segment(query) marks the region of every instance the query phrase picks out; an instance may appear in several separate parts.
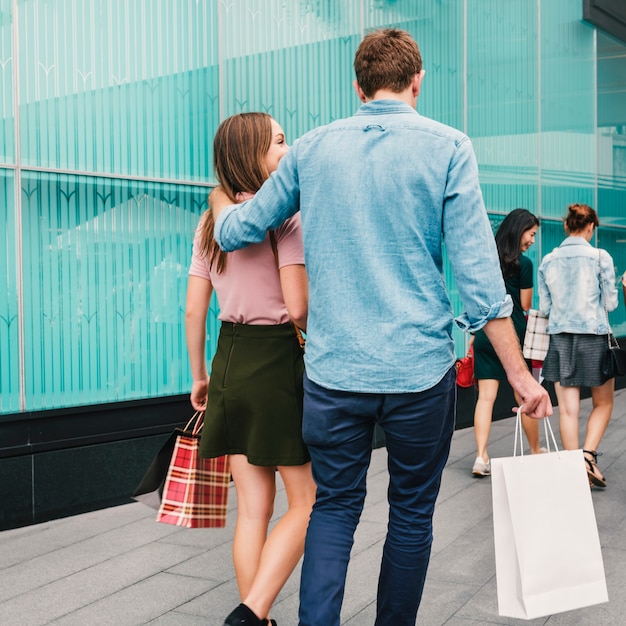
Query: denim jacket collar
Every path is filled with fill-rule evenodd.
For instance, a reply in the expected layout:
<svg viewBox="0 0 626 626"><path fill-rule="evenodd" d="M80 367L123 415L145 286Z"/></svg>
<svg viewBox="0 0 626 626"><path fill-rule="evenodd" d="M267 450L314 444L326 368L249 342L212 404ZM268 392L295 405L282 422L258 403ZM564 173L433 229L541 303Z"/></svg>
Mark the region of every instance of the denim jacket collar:
<svg viewBox="0 0 626 626"><path fill-rule="evenodd" d="M570 235L561 243L559 247L574 245L582 245L588 247L592 247L590 243L583 237L579 236Z"/></svg>

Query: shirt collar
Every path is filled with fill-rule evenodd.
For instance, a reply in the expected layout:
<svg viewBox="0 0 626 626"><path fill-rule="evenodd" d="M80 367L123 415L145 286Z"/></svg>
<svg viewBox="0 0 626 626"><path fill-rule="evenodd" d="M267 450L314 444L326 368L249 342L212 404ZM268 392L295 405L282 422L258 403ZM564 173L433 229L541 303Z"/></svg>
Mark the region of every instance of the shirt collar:
<svg viewBox="0 0 626 626"><path fill-rule="evenodd" d="M410 112L417 114L416 110L406 103L402 101L393 99L382 99L369 101L361 105L361 106L355 115L387 114L390 113L405 113Z"/></svg>

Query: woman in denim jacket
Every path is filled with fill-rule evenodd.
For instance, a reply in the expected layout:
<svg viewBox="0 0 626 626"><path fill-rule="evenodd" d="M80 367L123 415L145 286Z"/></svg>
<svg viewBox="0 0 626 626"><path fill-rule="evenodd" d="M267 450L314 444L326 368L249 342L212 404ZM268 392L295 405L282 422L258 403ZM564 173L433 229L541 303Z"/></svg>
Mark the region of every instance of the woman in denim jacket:
<svg viewBox="0 0 626 626"><path fill-rule="evenodd" d="M559 408L561 441L565 450L579 449L578 424L581 386L591 387L593 409L587 421L583 450L590 484L606 488L606 480L597 465L598 447L610 420L614 394L614 378L607 379L602 372L601 362L608 346L607 336L610 331L607 312L615 309L618 303L613 260L605 250L593 248L590 243L599 221L595 210L584 204L571 204L565 222L565 230L569 236L542 260L538 272L538 287L541 312L549 316L547 331L550 336L549 349L543 365L543 375L546 380L554 382Z"/></svg>

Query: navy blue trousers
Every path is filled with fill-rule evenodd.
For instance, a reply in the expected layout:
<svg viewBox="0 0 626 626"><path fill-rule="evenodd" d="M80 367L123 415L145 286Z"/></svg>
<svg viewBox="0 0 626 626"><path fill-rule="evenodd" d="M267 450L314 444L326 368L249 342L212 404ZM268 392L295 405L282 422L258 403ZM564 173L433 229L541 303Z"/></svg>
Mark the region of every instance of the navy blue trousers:
<svg viewBox="0 0 626 626"><path fill-rule="evenodd" d="M376 626L414 626L429 562L432 540L432 516L454 429L456 396L454 366L436 386L423 392L394 394L351 393L326 389L304 378L303 438L311 453L313 474L317 487L317 495L307 532L301 578L299 626L339 626L347 569L355 531L362 512L366 491L366 476L371 457L374 424L378 422L384 431L388 456L389 484L388 490L389 518L378 582Z"/></svg>

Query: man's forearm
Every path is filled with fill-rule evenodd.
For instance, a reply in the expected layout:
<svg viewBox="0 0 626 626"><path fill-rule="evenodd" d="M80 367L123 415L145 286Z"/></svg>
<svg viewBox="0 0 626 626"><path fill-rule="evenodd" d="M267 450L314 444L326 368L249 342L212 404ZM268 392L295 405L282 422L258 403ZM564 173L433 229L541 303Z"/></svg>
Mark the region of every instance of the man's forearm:
<svg viewBox="0 0 626 626"><path fill-rule="evenodd" d="M506 372L510 384L517 393L525 412L529 417L540 418L552 415L553 410L548 393L533 377L523 357L517 335L511 319L507 318L491 319L485 326L484 329Z"/></svg>
<svg viewBox="0 0 626 626"><path fill-rule="evenodd" d="M528 373L528 368L522 354L518 337L510 317L492 319L485 325L484 330L505 370L510 381L515 380Z"/></svg>

